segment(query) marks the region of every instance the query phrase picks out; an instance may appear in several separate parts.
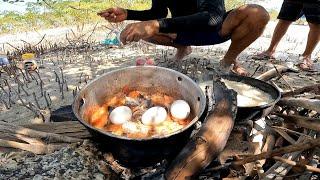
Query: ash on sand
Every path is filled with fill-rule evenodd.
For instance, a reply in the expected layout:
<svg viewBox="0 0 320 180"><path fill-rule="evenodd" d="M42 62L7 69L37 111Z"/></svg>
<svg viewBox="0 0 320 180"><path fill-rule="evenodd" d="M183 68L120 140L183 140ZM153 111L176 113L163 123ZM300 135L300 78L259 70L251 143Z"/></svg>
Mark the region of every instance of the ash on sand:
<svg viewBox="0 0 320 180"><path fill-rule="evenodd" d="M145 179L157 179L161 178L164 171L166 163L165 162L159 163L154 166L136 170L130 170L119 165L113 158L111 154L102 152L98 150L96 145L86 139L83 143L73 144L63 148L62 149L51 154L43 155L34 155L33 153L25 152L18 152L4 153L0 154L0 179L32 179L36 180L45 179L96 179L100 180L109 179L130 179L134 178Z"/></svg>
<svg viewBox="0 0 320 180"><path fill-rule="evenodd" d="M82 144L77 144L71 145L62 149L51 154L45 155L35 155L31 153L26 152L22 153L10 153L0 154L0 179L110 179L114 178L115 174L111 170L107 168L106 164L103 160L99 160L99 156L102 156L93 145L90 142L86 141Z"/></svg>

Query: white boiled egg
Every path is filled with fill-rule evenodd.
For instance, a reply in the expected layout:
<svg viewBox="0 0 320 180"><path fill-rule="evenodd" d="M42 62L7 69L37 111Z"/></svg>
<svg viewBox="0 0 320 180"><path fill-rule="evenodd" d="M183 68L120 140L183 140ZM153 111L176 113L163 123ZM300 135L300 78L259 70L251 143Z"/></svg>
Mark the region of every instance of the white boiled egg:
<svg viewBox="0 0 320 180"><path fill-rule="evenodd" d="M186 101L182 100L177 100L173 102L170 108L171 115L176 119L181 120L185 119L189 116L190 112L190 107L188 103Z"/></svg>
<svg viewBox="0 0 320 180"><path fill-rule="evenodd" d="M126 106L120 106L116 108L110 113L110 114L109 118L112 123L115 124L119 125L124 123L130 120L132 116L132 112L130 108Z"/></svg>
<svg viewBox="0 0 320 180"><path fill-rule="evenodd" d="M166 112L165 108L159 106L155 106L147 110L142 116L141 120L144 125L157 125L161 123L166 120L167 116L167 112Z"/></svg>

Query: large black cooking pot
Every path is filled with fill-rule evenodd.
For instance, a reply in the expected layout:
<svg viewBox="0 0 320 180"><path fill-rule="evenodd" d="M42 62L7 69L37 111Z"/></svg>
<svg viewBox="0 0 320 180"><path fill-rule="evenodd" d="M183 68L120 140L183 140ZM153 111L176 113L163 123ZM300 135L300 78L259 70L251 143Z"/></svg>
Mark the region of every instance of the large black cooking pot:
<svg viewBox="0 0 320 180"><path fill-rule="evenodd" d="M129 67L109 72L103 75L91 82L80 91L73 104L73 111L79 121L87 128L94 138L101 146L101 150L112 152L116 159L121 163L127 166L134 166L134 167L150 165L177 154L187 142L194 128L195 123L205 115L204 111L206 98L199 86L186 76L173 70L165 68L153 66L146 66L142 67ZM121 91L125 87L134 90L146 91L151 93L156 92L163 92L177 98L186 100L189 104L194 117L190 124L184 128L176 132L162 137L139 139L135 139L114 135L103 130L91 126L88 122L84 112L90 107L102 104L106 97L112 97L117 93Z"/></svg>
<svg viewBox="0 0 320 180"><path fill-rule="evenodd" d="M272 85L263 81L253 78L236 75L224 75L220 77L231 81L235 81L250 85L263 91L272 96L272 101L269 103L264 105L251 107L239 107L238 105L238 109L236 119L236 123L242 122L248 120L257 120L268 115L272 110L277 102L280 100L281 96L281 92L276 88Z"/></svg>

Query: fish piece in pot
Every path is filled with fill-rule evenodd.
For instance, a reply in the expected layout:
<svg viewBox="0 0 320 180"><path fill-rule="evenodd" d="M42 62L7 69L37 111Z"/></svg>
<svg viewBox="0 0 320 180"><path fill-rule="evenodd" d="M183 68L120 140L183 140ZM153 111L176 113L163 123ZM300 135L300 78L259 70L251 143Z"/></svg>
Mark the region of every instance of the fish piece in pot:
<svg viewBox="0 0 320 180"><path fill-rule="evenodd" d="M93 106L89 108L88 109L85 113L84 116L87 117L87 121L95 127L98 128L102 128L107 124L108 118L108 114L109 116L108 110L104 107L97 106Z"/></svg>
<svg viewBox="0 0 320 180"><path fill-rule="evenodd" d="M145 109L138 107L138 109L137 107L133 113L132 117L132 121L137 122L135 121L140 121L142 116L146 110L147 109Z"/></svg>
<svg viewBox="0 0 320 180"><path fill-rule="evenodd" d="M140 104L141 103L137 100L133 98L129 97L126 96L125 99L125 106L132 107L139 106Z"/></svg>

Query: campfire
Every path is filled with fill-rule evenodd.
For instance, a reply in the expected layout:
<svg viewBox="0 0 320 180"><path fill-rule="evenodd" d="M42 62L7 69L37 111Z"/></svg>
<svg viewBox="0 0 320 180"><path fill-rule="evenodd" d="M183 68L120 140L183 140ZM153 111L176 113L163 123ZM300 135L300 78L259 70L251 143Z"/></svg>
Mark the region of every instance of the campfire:
<svg viewBox="0 0 320 180"><path fill-rule="evenodd" d="M204 119L205 96L202 90L188 77L176 71L165 68L153 66L146 66L144 67L133 67L125 68L107 73L90 83L80 91L73 105L73 109L80 122L84 124L93 135L100 139L99 143L104 144L103 147L107 147L121 163L127 166L133 166L144 167L159 162L165 158L176 156L177 154L186 143L194 129L194 124L200 119Z"/></svg>

